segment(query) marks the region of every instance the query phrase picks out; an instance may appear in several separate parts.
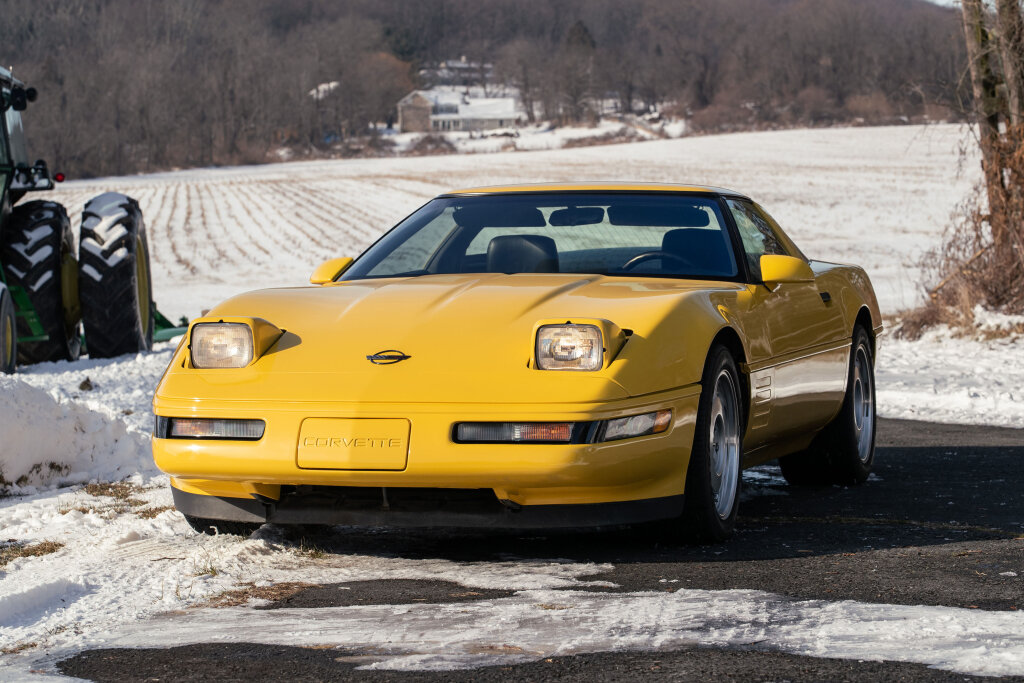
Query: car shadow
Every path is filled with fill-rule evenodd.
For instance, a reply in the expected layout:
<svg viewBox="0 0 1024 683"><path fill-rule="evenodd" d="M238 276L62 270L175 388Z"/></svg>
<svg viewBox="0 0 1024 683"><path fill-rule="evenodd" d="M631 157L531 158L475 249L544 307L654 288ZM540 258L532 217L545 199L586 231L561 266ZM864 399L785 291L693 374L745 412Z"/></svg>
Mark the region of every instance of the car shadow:
<svg viewBox="0 0 1024 683"><path fill-rule="evenodd" d="M558 558L576 562L724 562L816 556L894 548L1016 538L1024 534L1024 500L1019 493L1023 481L1024 430L994 430L881 419L874 473L860 486L798 487L788 485L774 463L746 471L736 535L725 543L706 545L676 543L663 525L645 525L621 528L531 532L482 530L336 527L323 529L268 527L260 534L287 547L313 544L327 553L476 561ZM999 445L964 445L988 441Z"/></svg>

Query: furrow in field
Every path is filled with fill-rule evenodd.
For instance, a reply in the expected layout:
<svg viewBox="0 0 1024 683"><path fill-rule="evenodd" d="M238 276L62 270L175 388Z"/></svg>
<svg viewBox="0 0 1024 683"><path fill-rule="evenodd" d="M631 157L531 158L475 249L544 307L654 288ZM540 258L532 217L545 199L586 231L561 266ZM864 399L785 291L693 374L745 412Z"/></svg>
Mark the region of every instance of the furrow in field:
<svg viewBox="0 0 1024 683"><path fill-rule="evenodd" d="M185 219L188 200L186 187L189 183L176 183L173 188L168 223L169 229L173 230L176 239L180 242L179 247L186 262L186 266L191 274L195 274L200 271L197 263L199 252L199 245L192 231L192 226L188 225Z"/></svg>
<svg viewBox="0 0 1024 683"><path fill-rule="evenodd" d="M269 182L240 187L240 191L244 196L249 206L275 224L282 227L280 234L285 237L284 248L301 259L309 258L309 247L313 246L322 251L327 248L322 238L324 233L322 229L318 230L319 235L312 230L320 226L304 222L295 216L287 201L290 193L277 182Z"/></svg>
<svg viewBox="0 0 1024 683"><path fill-rule="evenodd" d="M262 264L274 263L275 255L271 247L278 247L277 237L265 229L264 221L254 220L246 209L244 202L239 199L235 183L226 183L219 188L223 201L223 207L227 230L236 240L244 239L262 254L252 262Z"/></svg>
<svg viewBox="0 0 1024 683"><path fill-rule="evenodd" d="M173 194L175 189L174 185L168 184L158 188L153 200L156 210L151 213L151 218L147 217L147 226L152 226L154 237L150 244L156 246L157 258L153 259L163 268L166 274L172 276L180 276L182 270L191 275L196 275L196 270L193 264L188 260L184 240L174 229L171 218L174 204ZM162 246L166 246L170 251L171 258L162 258Z"/></svg>
<svg viewBox="0 0 1024 683"><path fill-rule="evenodd" d="M203 268L216 273L226 264L235 262L236 258L234 254L225 248L226 244L217 239L206 217L202 194L203 186L197 183L189 183L187 187L188 201L187 199L186 223L206 248L196 256L204 262ZM223 279L214 275L217 280ZM208 269L208 264L214 267Z"/></svg>
<svg viewBox="0 0 1024 683"><path fill-rule="evenodd" d="M328 205L315 191L305 186L301 188L292 188L288 193L288 199L295 213L295 217L306 225L308 230L316 230L321 236L317 243L330 253L334 253L334 250L339 242L339 233L338 226L346 223L341 214L343 208ZM330 193L334 194L334 187Z"/></svg>
<svg viewBox="0 0 1024 683"><path fill-rule="evenodd" d="M222 184L203 183L198 185L199 193L199 203L211 246L217 250L219 254L224 253L227 261L232 264L253 262L255 256L255 251L250 241L234 239L235 233L229 231L221 211L220 203L223 193L223 188Z"/></svg>

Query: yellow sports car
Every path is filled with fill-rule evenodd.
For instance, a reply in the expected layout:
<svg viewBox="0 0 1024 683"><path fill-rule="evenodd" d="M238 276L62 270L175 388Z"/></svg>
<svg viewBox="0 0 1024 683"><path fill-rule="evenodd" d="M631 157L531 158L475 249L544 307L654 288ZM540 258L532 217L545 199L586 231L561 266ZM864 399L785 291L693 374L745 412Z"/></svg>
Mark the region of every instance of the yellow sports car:
<svg viewBox="0 0 1024 683"><path fill-rule="evenodd" d="M809 260L760 206L737 192L709 187L649 184L577 184L473 188L440 195L401 222L358 257L329 260L314 271L310 286L257 291L234 297L193 322L155 392L154 461L171 479L175 504L198 532L247 533L265 522L284 524L429 525L536 528L597 526L667 520L666 530L707 540L724 540L735 527L742 469L777 457L790 483L857 483L866 479L873 462L875 429L873 357L882 321L869 278L860 267Z"/></svg>

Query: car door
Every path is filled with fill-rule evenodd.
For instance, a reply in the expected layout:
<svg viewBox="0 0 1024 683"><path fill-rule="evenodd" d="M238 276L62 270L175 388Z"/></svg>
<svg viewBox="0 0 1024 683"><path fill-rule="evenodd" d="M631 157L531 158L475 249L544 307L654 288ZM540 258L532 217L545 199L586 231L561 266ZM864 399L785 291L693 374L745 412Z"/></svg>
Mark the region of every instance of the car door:
<svg viewBox="0 0 1024 683"><path fill-rule="evenodd" d="M818 281L784 283L771 290L761 282L760 257L766 254L786 255L806 260L803 254L760 207L746 199L728 199L727 203L739 232L751 278L747 328L751 341L751 403L747 442L748 449L820 428L834 417L841 406L846 384L850 339L842 310L827 291L821 289Z"/></svg>

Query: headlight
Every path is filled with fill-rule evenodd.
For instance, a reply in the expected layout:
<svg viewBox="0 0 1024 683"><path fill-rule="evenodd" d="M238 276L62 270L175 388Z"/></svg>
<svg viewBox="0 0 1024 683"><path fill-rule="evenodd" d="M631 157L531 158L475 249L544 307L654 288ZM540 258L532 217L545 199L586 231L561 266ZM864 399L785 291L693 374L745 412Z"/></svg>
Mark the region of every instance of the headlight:
<svg viewBox="0 0 1024 683"><path fill-rule="evenodd" d="M243 323L197 323L192 327L190 341L191 360L194 367L203 369L220 368L239 368L247 366L253 359L254 355L253 335L250 326Z"/></svg>
<svg viewBox="0 0 1024 683"><path fill-rule="evenodd" d="M572 370L593 371L602 369L604 350L601 331L596 325L562 324L564 325L544 325L538 329L536 343L536 355L537 367L543 370Z"/></svg>

